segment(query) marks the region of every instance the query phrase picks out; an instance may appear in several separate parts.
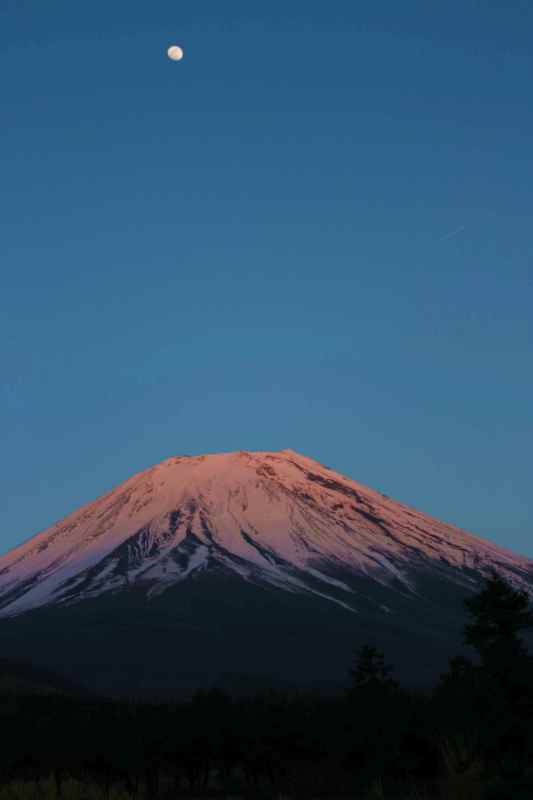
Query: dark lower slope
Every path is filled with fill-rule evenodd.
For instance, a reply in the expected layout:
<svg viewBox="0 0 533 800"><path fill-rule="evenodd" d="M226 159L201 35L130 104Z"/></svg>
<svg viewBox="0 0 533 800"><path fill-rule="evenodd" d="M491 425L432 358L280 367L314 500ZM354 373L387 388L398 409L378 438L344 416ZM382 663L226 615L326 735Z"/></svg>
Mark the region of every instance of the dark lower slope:
<svg viewBox="0 0 533 800"><path fill-rule="evenodd" d="M76 697L88 695L86 690L62 675L52 670L37 665L30 661L6 658L0 658L0 695L10 694L27 695L54 695L58 694Z"/></svg>
<svg viewBox="0 0 533 800"><path fill-rule="evenodd" d="M297 594L252 584L222 570L199 574L148 600L139 590L124 590L70 606L41 608L19 617L0 621L0 634L6 656L31 659L99 692L148 696L178 694L221 681L228 674L248 676L253 680L304 685L345 682L354 648L369 641L382 648L400 680L408 684L426 685L434 682L447 665L447 658L460 650L465 589L450 584L446 577L421 580L425 595L402 593L363 578L351 579L352 586L358 589L358 614L311 594ZM378 607L381 603L392 609L387 613Z"/></svg>

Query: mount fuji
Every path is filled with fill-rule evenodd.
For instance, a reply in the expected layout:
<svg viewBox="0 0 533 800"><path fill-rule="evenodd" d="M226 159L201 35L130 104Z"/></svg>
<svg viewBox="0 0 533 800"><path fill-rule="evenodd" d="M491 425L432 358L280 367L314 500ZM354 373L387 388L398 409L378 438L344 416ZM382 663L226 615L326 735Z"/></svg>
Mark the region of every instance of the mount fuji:
<svg viewBox="0 0 533 800"><path fill-rule="evenodd" d="M415 510L291 450L275 452L239 452L190 457L176 456L136 475L0 558L0 633L9 655L29 657L103 691L164 693L237 675L310 683L344 680L354 646L367 641L382 646L400 677L418 683L432 681L460 645L464 598L481 587L484 576L495 570L514 585L533 594L533 561Z"/></svg>

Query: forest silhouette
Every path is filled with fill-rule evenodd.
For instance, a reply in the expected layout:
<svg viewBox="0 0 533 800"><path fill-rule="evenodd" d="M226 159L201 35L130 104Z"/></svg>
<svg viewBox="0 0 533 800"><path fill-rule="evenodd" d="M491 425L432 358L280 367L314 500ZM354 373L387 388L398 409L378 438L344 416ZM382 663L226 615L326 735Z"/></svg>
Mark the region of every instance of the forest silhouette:
<svg viewBox="0 0 533 800"><path fill-rule="evenodd" d="M529 597L492 572L481 591L464 602L468 620L464 628L464 642L472 655L451 657L447 670L432 689L405 688L394 679L394 670L375 643L369 642L355 651L352 665L339 665L339 673L348 672L349 685L345 691L330 697L318 689L267 689L251 695L232 693L216 687L197 690L188 700L151 703L95 697L49 679L39 689L39 673L28 666L10 667L17 680L2 679L0 701L2 748L0 752L0 800L14 799L161 800L214 797L249 800L310 800L314 798L356 798L432 800L520 800L533 797L533 661L523 637L533 626Z"/></svg>

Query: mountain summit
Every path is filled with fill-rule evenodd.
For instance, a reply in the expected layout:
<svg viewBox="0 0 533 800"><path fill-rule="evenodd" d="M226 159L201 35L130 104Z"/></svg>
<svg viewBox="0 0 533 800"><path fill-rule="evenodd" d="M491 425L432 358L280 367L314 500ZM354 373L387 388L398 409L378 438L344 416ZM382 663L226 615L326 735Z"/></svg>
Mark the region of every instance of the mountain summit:
<svg viewBox="0 0 533 800"><path fill-rule="evenodd" d="M35 610L60 613L70 620L90 608L104 615L111 609L121 625L132 625L133 607L137 621L147 613L157 620L173 618L183 639L184 631L201 629L206 618L217 636L249 627L251 614L256 637L274 633L276 624L268 609L273 601L282 617L298 607L298 627L320 635L319 619L325 615L330 634L340 618L345 632L351 627L400 642L415 631L419 641L440 631L443 638L456 626L463 596L479 588L482 577L494 569L520 588L533 589L533 562L400 503L289 449L276 452L246 452L172 457L135 476L0 558L0 615L5 618L35 617ZM219 617L226 606L227 618Z"/></svg>

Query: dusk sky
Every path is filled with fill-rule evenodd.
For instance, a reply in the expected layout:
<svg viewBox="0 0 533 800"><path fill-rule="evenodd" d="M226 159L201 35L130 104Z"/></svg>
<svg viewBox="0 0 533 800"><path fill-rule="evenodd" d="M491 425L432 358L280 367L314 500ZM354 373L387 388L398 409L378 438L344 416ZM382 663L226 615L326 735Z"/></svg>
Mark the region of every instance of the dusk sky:
<svg viewBox="0 0 533 800"><path fill-rule="evenodd" d="M1 215L0 257L1 461L0 549L2 553L140 470L174 454L293 448L423 511L533 557L532 467L533 349L533 3L514 0L383 1L117 0L3 0L0 9ZM165 54L171 43L184 47L184 61L173 63Z"/></svg>

